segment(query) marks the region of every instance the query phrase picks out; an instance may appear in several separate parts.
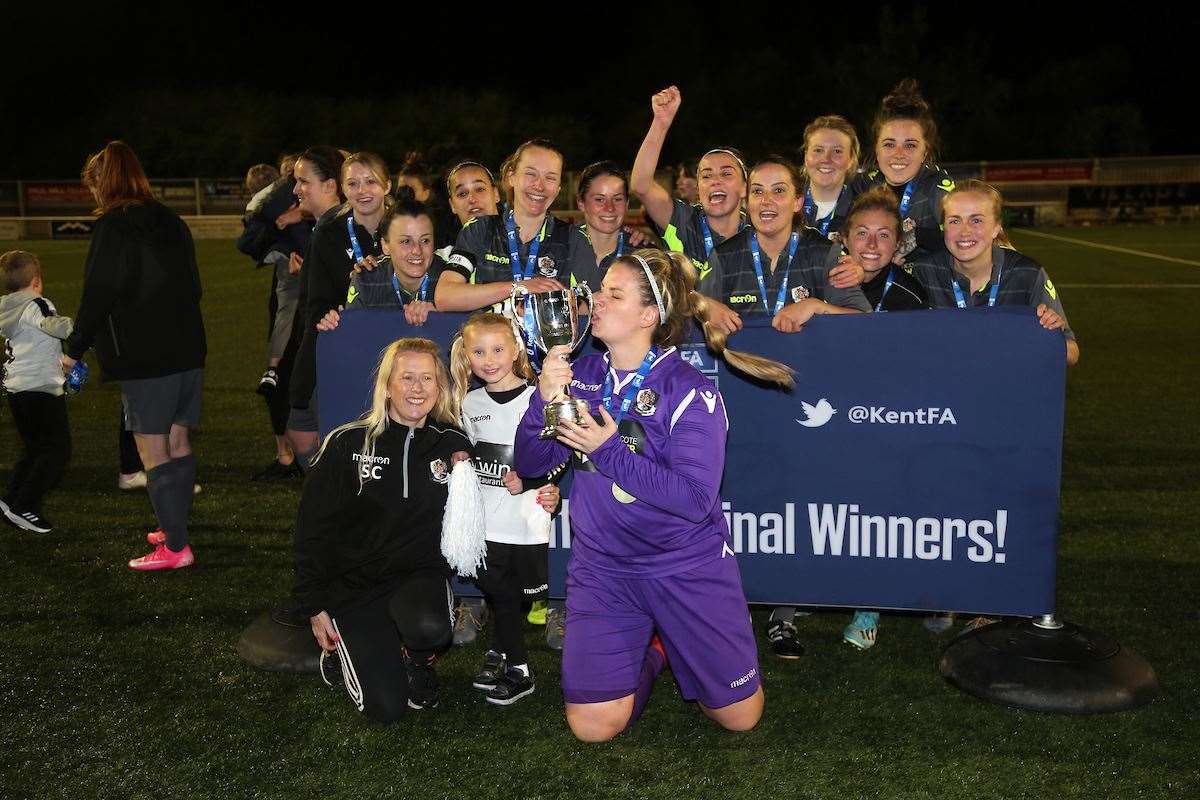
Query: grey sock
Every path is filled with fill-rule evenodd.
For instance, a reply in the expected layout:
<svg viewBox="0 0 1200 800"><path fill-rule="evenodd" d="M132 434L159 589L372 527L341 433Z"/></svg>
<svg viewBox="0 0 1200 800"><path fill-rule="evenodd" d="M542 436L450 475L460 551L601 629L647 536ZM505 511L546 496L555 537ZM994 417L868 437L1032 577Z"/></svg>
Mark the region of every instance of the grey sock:
<svg viewBox="0 0 1200 800"><path fill-rule="evenodd" d="M147 489L160 526L166 536L167 548L174 552L180 552L188 543L187 520L191 502L194 471L194 460L189 456L184 459L172 460L147 471ZM190 465L181 463L190 460Z"/></svg>
<svg viewBox="0 0 1200 800"><path fill-rule="evenodd" d="M794 619L796 611L795 607L791 607L781 606L774 609L771 614L769 620L772 621L780 621L792 623Z"/></svg>

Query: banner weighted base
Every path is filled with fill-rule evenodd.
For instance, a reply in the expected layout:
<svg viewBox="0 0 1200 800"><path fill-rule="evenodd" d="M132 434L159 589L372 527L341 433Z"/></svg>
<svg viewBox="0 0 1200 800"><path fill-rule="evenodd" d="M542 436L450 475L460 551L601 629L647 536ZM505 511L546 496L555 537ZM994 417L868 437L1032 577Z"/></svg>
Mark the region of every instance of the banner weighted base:
<svg viewBox="0 0 1200 800"><path fill-rule="evenodd" d="M319 671L320 652L307 619L297 618L287 606L263 612L244 630L235 648L241 658L255 667L270 671L298 673L315 673Z"/></svg>
<svg viewBox="0 0 1200 800"><path fill-rule="evenodd" d="M1159 686L1154 670L1141 656L1105 634L1069 623L1059 625L1048 617L1039 623L1028 619L1004 620L959 636L945 647L937 666L949 683L972 695L994 703L1039 711L1081 715L1122 711L1146 705L1159 694Z"/></svg>

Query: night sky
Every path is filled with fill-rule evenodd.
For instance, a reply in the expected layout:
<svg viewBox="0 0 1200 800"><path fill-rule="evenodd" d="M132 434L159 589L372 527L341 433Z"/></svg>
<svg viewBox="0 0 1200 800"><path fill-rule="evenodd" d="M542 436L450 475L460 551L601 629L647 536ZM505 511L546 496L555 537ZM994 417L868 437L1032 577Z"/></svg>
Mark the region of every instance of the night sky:
<svg viewBox="0 0 1200 800"><path fill-rule="evenodd" d="M806 121L821 113L842 113L865 134L880 97L903 76L919 78L943 131L943 161L1196 153L1199 149L1187 108L1195 97L1197 12L1158 7L1141 20L1128 13L1095 18L1095 5L1045 11L1050 4L993 3L971 15L959 5L843 5L844 10L788 10L768 16L718 16L676 4L572 5L573 10L596 9L590 29L567 23L566 4L520 18L498 3L491 19L472 11L355 13L353 4L333 4L323 18L312 10L284 15L243 6L180 4L151 7L121 2L90 6L88 17L65 8L24 4L7 12L14 18L4 48L2 178L76 176L84 156L114 136L129 140L155 175L238 175L250 164L314 142L377 150L393 161L410 149L433 150L435 156L473 155L495 162L522 139L547 134L564 146L569 167L606 156L630 163L649 119L648 96L671 82L682 87L684 101L663 160L687 159L720 142L740 146L753 157L769 150L794 151Z"/></svg>

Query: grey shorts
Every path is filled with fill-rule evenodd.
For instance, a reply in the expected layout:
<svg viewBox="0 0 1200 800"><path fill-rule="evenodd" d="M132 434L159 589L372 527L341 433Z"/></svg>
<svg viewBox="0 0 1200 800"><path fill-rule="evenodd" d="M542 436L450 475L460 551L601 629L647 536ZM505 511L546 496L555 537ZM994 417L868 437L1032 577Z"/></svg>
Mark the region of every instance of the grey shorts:
<svg viewBox="0 0 1200 800"><path fill-rule="evenodd" d="M172 424L190 428L198 425L200 418L203 377L203 369L195 369L153 378L120 381L126 431L144 434L169 434Z"/></svg>
<svg viewBox="0 0 1200 800"><path fill-rule="evenodd" d="M309 432L314 433L319 432L317 398L317 393L314 389L307 408L291 407L286 428L299 432Z"/></svg>

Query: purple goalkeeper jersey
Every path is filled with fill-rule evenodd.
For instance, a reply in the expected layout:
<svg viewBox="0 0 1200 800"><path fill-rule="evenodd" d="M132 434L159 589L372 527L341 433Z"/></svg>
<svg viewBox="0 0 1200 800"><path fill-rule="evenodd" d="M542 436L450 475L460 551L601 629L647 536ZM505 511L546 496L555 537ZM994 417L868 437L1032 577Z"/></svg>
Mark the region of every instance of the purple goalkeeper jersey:
<svg viewBox="0 0 1200 800"><path fill-rule="evenodd" d="M673 346L658 355L614 436L588 456L573 452L556 440L542 440L537 437L543 427L545 404L536 390L516 434L514 459L517 471L523 475L545 474L570 459L574 470L570 496L572 556L596 570L622 576L646 578L678 574L721 557L729 535L722 512L719 494L723 471L728 423L723 401L715 386L697 370L683 361ZM615 380L610 414L615 418L636 371L611 370L607 353L584 356L573 364L572 396L587 401L594 414L602 404L605 377L611 372Z"/></svg>

